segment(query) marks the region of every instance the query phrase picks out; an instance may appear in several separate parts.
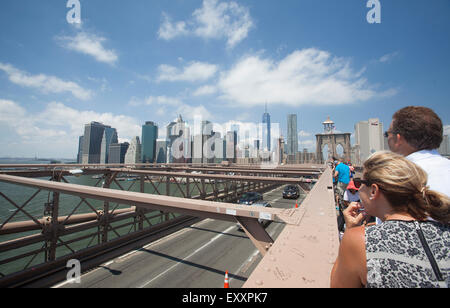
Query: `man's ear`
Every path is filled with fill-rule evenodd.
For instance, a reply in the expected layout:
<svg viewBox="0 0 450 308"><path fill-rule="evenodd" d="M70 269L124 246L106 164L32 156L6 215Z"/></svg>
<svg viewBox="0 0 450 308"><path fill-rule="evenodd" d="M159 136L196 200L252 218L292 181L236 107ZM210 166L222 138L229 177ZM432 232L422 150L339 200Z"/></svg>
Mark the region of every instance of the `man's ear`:
<svg viewBox="0 0 450 308"><path fill-rule="evenodd" d="M408 155L417 151L418 151L418 149L409 144L405 137L400 134L396 134L395 136L396 138L394 142L396 148L399 149L398 153L404 156L408 156Z"/></svg>

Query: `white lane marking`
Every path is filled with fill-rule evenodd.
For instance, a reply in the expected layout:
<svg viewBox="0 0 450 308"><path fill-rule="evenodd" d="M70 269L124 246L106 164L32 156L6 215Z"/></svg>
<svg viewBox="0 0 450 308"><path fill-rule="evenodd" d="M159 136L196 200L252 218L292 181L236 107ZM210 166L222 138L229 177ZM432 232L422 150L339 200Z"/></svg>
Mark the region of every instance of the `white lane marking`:
<svg viewBox="0 0 450 308"><path fill-rule="evenodd" d="M237 270L234 275L235 276L237 276L245 266L246 266L251 262L252 262L255 257L259 254L259 250L255 249L255 250L249 257ZM271 238L273 238L274 235L279 228L280 228L281 224L277 224L272 230L268 232ZM232 275L229 279L229 283L231 284L232 279L233 281Z"/></svg>
<svg viewBox="0 0 450 308"><path fill-rule="evenodd" d="M235 276L237 276L245 266L247 266L248 263L252 262L253 258L254 258L259 254L259 250L256 249L249 257L246 261L247 262L243 262L242 264L237 270L234 275ZM229 279L229 283L231 284L232 279L233 281L233 277L232 275Z"/></svg>
<svg viewBox="0 0 450 308"><path fill-rule="evenodd" d="M67 280L59 284L53 286L50 288L59 288L66 284L70 282L71 281Z"/></svg>
<svg viewBox="0 0 450 308"><path fill-rule="evenodd" d="M161 243L161 242L169 240L176 236L178 236L188 231L193 230L192 228L185 228L151 243L139 249L132 250L132 251L117 258L100 265L96 268L86 273L81 276L81 280L84 277L104 268L112 264L117 260L122 260L133 255L150 247ZM67 280L62 282L51 287L52 288L59 288L71 282L71 281ZM195 224L192 226L198 226L210 221L212 220L208 218Z"/></svg>
<svg viewBox="0 0 450 308"><path fill-rule="evenodd" d="M221 237L225 234L231 231L231 230L235 228L235 226L233 225L225 230L220 234L219 234L213 238L208 242L197 249L192 253L180 261L170 267L152 279L141 285L139 288L143 288L157 279L164 275L184 261L190 258L211 244Z"/></svg>
<svg viewBox="0 0 450 308"><path fill-rule="evenodd" d="M193 230L192 228L184 228L176 232L160 239L145 246L137 250L134 250L128 253L117 258L119 261L133 255L134 254L150 247L161 243L169 240L186 232ZM104 266L108 266L115 262L112 260L85 274L82 277L95 272L99 270ZM71 281L65 281L52 287L53 288L59 288L69 283ZM206 223L212 220L208 218L192 226L197 226ZM282 188L276 188L262 195L267 195ZM270 201L274 203L280 200L282 198L280 197ZM190 257L196 253L201 249L199 248L191 255L182 260L184 260ZM167 272L179 264L176 264L164 272L163 273ZM225 232L229 231L229 229L235 227L233 226L224 231ZM210 244L210 242L203 246L203 248ZM154 280L153 280L145 284L148 284ZM156 277L162 276L161 274ZM255 253L258 253L257 249ZM140 287L143 288L145 285ZM218 235L221 236L222 234Z"/></svg>

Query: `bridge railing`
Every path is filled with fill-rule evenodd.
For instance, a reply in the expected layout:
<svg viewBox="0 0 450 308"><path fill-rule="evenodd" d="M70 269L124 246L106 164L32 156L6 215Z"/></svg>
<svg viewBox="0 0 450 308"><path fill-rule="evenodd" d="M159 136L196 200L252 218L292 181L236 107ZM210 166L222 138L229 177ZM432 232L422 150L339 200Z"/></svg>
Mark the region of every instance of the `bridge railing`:
<svg viewBox="0 0 450 308"><path fill-rule="evenodd" d="M248 216L236 217L231 214L241 211L231 204L220 215L217 211L221 203L208 204L210 211L198 210L198 204L205 201L193 201L198 199L209 200L235 201L246 190L264 191L283 181L287 183L300 179L241 176L213 175L140 171L124 169L110 170L106 169L84 170L84 174L97 174L98 180L94 187L70 184L66 177L71 174L67 170L51 171L40 170L10 171L0 174L0 181L29 188L29 197L20 202L0 191L0 200L11 208L11 215L0 223L0 282L0 286L13 286L64 267L67 260L74 258L80 259L89 257L124 244L174 226L186 223L194 217L209 217L234 221L238 218L257 246L264 252L272 240L254 224L253 216L257 211ZM138 178L127 187L116 179L122 174L132 174ZM159 194L175 194L189 199L144 194L144 184L153 186L152 193ZM32 202L39 202L43 208L44 216L30 212L27 208ZM69 199L76 200L69 212L63 213L61 205ZM30 177L37 176L51 176L50 181L21 177L16 174ZM129 191L135 183L140 183L139 192ZM18 214L28 218L26 221L14 221ZM79 214L81 207L88 211ZM179 177L186 179L183 184ZM271 213L268 218L274 218Z"/></svg>
<svg viewBox="0 0 450 308"><path fill-rule="evenodd" d="M209 174L212 170L202 168L201 173L193 173L192 167L174 170L142 170L123 168L83 168L83 175L96 175L97 181L94 187L70 184L66 177L73 174L64 168L38 168L34 165L32 170L3 170L0 174L0 182L27 187L30 195L19 202L0 190L0 200L12 207L11 215L0 223L0 286L16 286L25 282L64 268L69 259L83 259L92 257L130 242L178 225L189 223L194 217L218 219L240 223L248 236L263 255L273 251L274 242L258 222L259 218L285 223L289 226L299 226L303 220L306 208L282 210L274 208L264 209L227 203L235 201L243 193L249 190L264 191L281 184L299 184L308 192L312 181L321 174L322 169L275 170L269 173L263 170L235 168L217 168L217 174ZM27 208L33 201L42 204L44 216L30 212ZM134 177L130 185L121 184L119 178L124 175ZM63 205L70 198L76 201L70 209L63 209ZM29 219L25 221L14 221L19 214ZM327 182L328 176L322 176L318 182ZM50 177L49 181L31 177ZM152 194L146 193L145 185L150 188ZM314 190L313 196L324 193ZM80 213L81 207L88 211ZM211 202L206 200L214 200L223 202ZM133 188L138 191L129 191Z"/></svg>
<svg viewBox="0 0 450 308"><path fill-rule="evenodd" d="M244 285L244 288L305 288L309 287L320 288L328 288L330 284L330 273L339 251L339 238L337 222L337 214L335 206L331 169L327 169L302 203L300 210L300 221L296 224L290 224L285 227L271 248L258 265Z"/></svg>

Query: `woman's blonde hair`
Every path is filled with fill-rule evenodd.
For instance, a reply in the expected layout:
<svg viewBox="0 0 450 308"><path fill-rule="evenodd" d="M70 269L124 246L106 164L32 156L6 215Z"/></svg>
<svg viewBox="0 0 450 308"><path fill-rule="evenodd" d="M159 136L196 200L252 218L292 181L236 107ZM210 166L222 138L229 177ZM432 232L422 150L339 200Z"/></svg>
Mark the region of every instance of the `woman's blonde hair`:
<svg viewBox="0 0 450 308"><path fill-rule="evenodd" d="M445 195L429 189L427 185L428 176L424 170L417 165L400 155L390 152L377 152L364 162L364 178L371 184L377 184L380 189L394 210L399 211L405 211L418 220L423 220L429 217L446 224L450 223L450 199Z"/></svg>

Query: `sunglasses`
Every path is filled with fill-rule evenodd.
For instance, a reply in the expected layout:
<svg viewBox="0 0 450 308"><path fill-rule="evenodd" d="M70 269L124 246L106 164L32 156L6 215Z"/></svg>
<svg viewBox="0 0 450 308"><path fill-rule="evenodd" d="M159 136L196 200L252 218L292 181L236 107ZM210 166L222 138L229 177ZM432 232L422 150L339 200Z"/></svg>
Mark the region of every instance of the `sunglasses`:
<svg viewBox="0 0 450 308"><path fill-rule="evenodd" d="M366 180L362 180L361 178L354 178L353 180L355 187L359 189L363 183L364 184L367 186L370 186L371 183L370 182Z"/></svg>
<svg viewBox="0 0 450 308"><path fill-rule="evenodd" d="M393 134L397 133L393 131L385 131L384 136L386 138L388 138L389 134L389 133Z"/></svg>

